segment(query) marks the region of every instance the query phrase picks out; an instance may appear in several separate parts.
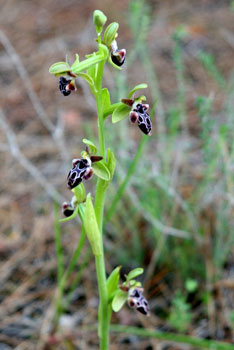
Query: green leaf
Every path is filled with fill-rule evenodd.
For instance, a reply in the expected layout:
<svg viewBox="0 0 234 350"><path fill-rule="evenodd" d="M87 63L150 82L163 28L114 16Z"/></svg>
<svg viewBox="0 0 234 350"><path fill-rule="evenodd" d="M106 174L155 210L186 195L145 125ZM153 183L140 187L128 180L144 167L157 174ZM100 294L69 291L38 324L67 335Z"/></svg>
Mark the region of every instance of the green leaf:
<svg viewBox="0 0 234 350"><path fill-rule="evenodd" d="M116 161L113 151L109 148L107 150L107 166L110 172L111 180L113 177L115 169Z"/></svg>
<svg viewBox="0 0 234 350"><path fill-rule="evenodd" d="M148 85L144 83L137 85L129 92L128 97L131 98L134 93L138 90L144 89L148 87Z"/></svg>
<svg viewBox="0 0 234 350"><path fill-rule="evenodd" d="M92 78L89 74L83 73L78 73L77 75L88 82L89 85L93 86L94 84L94 82Z"/></svg>
<svg viewBox="0 0 234 350"><path fill-rule="evenodd" d="M66 74L67 72L71 71L71 69L70 65L66 62L57 62L53 64L49 69L49 71L51 74L58 75Z"/></svg>
<svg viewBox="0 0 234 350"><path fill-rule="evenodd" d="M86 234L90 243L94 256L98 256L102 254L102 250L100 237L100 232L98 226L92 200L90 192L87 196L85 210L84 218L83 222Z"/></svg>
<svg viewBox="0 0 234 350"><path fill-rule="evenodd" d="M85 188L83 183L81 182L78 187L77 185L73 190L72 188L72 191L75 195L77 203L79 204L83 202L84 202L85 198Z"/></svg>
<svg viewBox="0 0 234 350"><path fill-rule="evenodd" d="M102 179L106 181L109 181L111 179L110 172L108 168L104 163L103 161L99 161L101 162L94 163L92 164L92 168L94 172L95 175Z"/></svg>
<svg viewBox="0 0 234 350"><path fill-rule="evenodd" d="M81 141L88 146L91 154L94 155L96 155L97 151L97 148L93 142L85 138Z"/></svg>
<svg viewBox="0 0 234 350"><path fill-rule="evenodd" d="M130 107L124 104L121 104L120 106L115 109L112 115L112 123L116 123L127 117L128 117L128 116L130 112Z"/></svg>
<svg viewBox="0 0 234 350"><path fill-rule="evenodd" d="M75 218L78 212L78 206L77 206L74 211L72 215L63 219L60 219L59 222L66 222L71 220Z"/></svg>
<svg viewBox="0 0 234 350"><path fill-rule="evenodd" d="M103 88L102 91L102 102L103 108L103 112L104 114L106 109L107 110L111 105L110 96L109 92L107 88Z"/></svg>
<svg viewBox="0 0 234 350"><path fill-rule="evenodd" d="M129 272L128 276L127 274L127 278L126 281L129 281L140 275L144 272L144 269L142 268L136 268Z"/></svg>
<svg viewBox="0 0 234 350"><path fill-rule="evenodd" d="M112 300L113 296L113 295L118 288L118 285L120 276L120 272L121 266L119 266L115 268L110 275L107 280L107 284L108 298L109 303Z"/></svg>
<svg viewBox="0 0 234 350"><path fill-rule="evenodd" d="M110 47L111 43L115 40L119 26L120 25L116 22L112 22L114 23L109 24L104 33L103 40L105 44L109 47Z"/></svg>
<svg viewBox="0 0 234 350"><path fill-rule="evenodd" d="M118 290L116 294L113 299L112 303L112 307L113 311L118 312L123 306L127 300L128 296L128 294L127 293L122 291L123 290Z"/></svg>

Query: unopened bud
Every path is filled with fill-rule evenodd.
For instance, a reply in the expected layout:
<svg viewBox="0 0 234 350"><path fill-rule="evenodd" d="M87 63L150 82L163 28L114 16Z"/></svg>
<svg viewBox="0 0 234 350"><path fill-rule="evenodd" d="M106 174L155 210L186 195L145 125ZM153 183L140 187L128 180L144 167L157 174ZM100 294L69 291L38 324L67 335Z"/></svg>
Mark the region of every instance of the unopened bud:
<svg viewBox="0 0 234 350"><path fill-rule="evenodd" d="M107 18L103 12L99 10L95 10L93 14L93 22L96 27L97 33L100 33L102 30L102 28L105 24L107 20Z"/></svg>
<svg viewBox="0 0 234 350"><path fill-rule="evenodd" d="M114 23L109 24L104 33L103 40L105 45L106 45L109 49L112 43L115 39L117 37L117 33L119 26L120 25L116 22L112 22Z"/></svg>

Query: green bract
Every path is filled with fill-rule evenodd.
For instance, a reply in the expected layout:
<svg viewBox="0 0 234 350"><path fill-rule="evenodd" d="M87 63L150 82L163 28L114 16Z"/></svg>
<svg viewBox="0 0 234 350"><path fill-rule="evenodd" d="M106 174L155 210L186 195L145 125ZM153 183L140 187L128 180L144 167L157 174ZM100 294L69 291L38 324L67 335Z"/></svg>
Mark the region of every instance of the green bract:
<svg viewBox="0 0 234 350"><path fill-rule="evenodd" d="M116 161L114 154L112 150L108 148L107 151L107 166L109 170L110 174L110 181L113 177L115 169Z"/></svg>
<svg viewBox="0 0 234 350"><path fill-rule="evenodd" d="M108 90L107 88L103 88L102 91L102 102L103 108L103 112L104 114L106 109L107 110L111 105L110 95Z"/></svg>
<svg viewBox="0 0 234 350"><path fill-rule="evenodd" d="M78 63L75 61L71 68L73 73L77 74L83 71L88 69L94 65L95 65L100 62L104 60L104 55L101 53L100 53L96 55L93 55L90 57Z"/></svg>
<svg viewBox="0 0 234 350"><path fill-rule="evenodd" d="M85 188L83 183L80 183L78 187L77 185L72 191L74 194L76 198L78 204L84 202L85 198Z"/></svg>
<svg viewBox="0 0 234 350"><path fill-rule="evenodd" d="M83 73L78 73L77 75L88 82L89 85L93 86L94 84L94 82L92 78L89 74Z"/></svg>
<svg viewBox="0 0 234 350"><path fill-rule="evenodd" d="M103 161L100 162L92 164L92 168L94 172L95 175L102 179L106 181L109 181L111 178L110 173L107 166L105 165Z"/></svg>
<svg viewBox="0 0 234 350"><path fill-rule="evenodd" d="M92 200L90 192L87 196L85 208L85 213L83 222L86 234L90 243L93 253L95 256L99 256L102 254L102 250L100 238L100 230L99 230L93 205Z"/></svg>
<svg viewBox="0 0 234 350"><path fill-rule="evenodd" d="M107 284L108 298L109 303L113 298L114 294L118 288L118 285L120 276L120 272L121 266L119 266L115 268L110 275L107 280Z"/></svg>
<svg viewBox="0 0 234 350"><path fill-rule="evenodd" d="M117 107L114 111L112 115L112 123L116 123L120 121L128 116L131 109L130 108L130 107L124 104L121 104L121 105Z"/></svg>
<svg viewBox="0 0 234 350"><path fill-rule="evenodd" d="M107 45L107 47L110 47L111 44L115 39L117 35L118 27L119 29L119 24L116 22L112 22L114 23L109 24L104 33L103 42L104 40L105 45Z"/></svg>
<svg viewBox="0 0 234 350"><path fill-rule="evenodd" d="M124 305L127 300L128 296L128 294L127 293L122 291L123 290L118 290L116 294L113 299L112 303L112 307L113 311L117 312L120 311L120 310Z"/></svg>
<svg viewBox="0 0 234 350"><path fill-rule="evenodd" d="M50 73L55 75L56 76L65 74L71 71L71 69L70 65L66 62L57 62L50 66L49 71Z"/></svg>

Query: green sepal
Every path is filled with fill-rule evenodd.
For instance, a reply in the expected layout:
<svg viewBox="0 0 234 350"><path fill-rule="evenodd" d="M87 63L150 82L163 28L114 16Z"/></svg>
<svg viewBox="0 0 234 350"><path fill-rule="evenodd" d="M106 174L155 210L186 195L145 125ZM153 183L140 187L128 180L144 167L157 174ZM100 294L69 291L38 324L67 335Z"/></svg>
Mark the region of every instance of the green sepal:
<svg viewBox="0 0 234 350"><path fill-rule="evenodd" d="M113 298L115 292L117 291L119 282L120 274L120 272L121 266L119 266L115 268L110 275L107 280L107 284L108 298L108 302L112 302L111 301Z"/></svg>
<svg viewBox="0 0 234 350"><path fill-rule="evenodd" d="M78 65L80 61L79 59L79 55L77 53L75 54L76 58L72 66L74 65Z"/></svg>
<svg viewBox="0 0 234 350"><path fill-rule="evenodd" d="M53 64L49 69L49 73L54 74L56 76L65 74L71 71L71 69L70 65L66 62L57 62Z"/></svg>
<svg viewBox="0 0 234 350"><path fill-rule="evenodd" d="M97 53L88 56L90 57L78 63L74 63L71 68L72 72L76 74L83 72L85 70L87 70L94 65L102 61L106 58L103 52L105 51L101 50L103 51L96 54Z"/></svg>
<svg viewBox="0 0 234 350"><path fill-rule="evenodd" d="M130 280L128 283L131 288L142 287L142 286L141 282L134 280Z"/></svg>
<svg viewBox="0 0 234 350"><path fill-rule="evenodd" d="M109 24L104 33L103 40L105 44L106 44L109 48L111 44L115 39L117 35L118 27L119 29L119 24L116 22L112 22L114 23Z"/></svg>
<svg viewBox="0 0 234 350"><path fill-rule="evenodd" d="M94 172L95 175L102 179L106 181L110 181L111 177L110 172L108 168L104 163L103 161L98 161L100 162L94 163L92 164L92 168Z"/></svg>
<svg viewBox="0 0 234 350"><path fill-rule="evenodd" d="M115 68L119 70L122 70L122 68L118 66L111 60L111 56L108 57L108 62Z"/></svg>
<svg viewBox="0 0 234 350"><path fill-rule="evenodd" d="M94 155L96 155L97 151L97 148L93 142L85 138L81 141L88 146L91 154Z"/></svg>
<svg viewBox="0 0 234 350"><path fill-rule="evenodd" d="M96 217L96 216L92 201L91 195L90 192L87 196L86 201L84 218L83 222L86 234L90 243L93 253L95 256L99 256L102 254L102 250L100 238L100 233L97 222Z"/></svg>
<svg viewBox="0 0 234 350"><path fill-rule="evenodd" d="M93 86L94 84L94 82L92 78L89 74L83 73L78 73L77 75L88 82L89 85Z"/></svg>
<svg viewBox="0 0 234 350"><path fill-rule="evenodd" d="M110 178L112 179L114 174L116 164L116 160L113 152L109 147L107 150L107 166L109 170L110 174Z"/></svg>
<svg viewBox="0 0 234 350"><path fill-rule="evenodd" d="M103 88L102 91L102 102L103 110L103 114L105 114L105 112L111 105L110 95L108 90L107 88Z"/></svg>
<svg viewBox="0 0 234 350"><path fill-rule="evenodd" d="M83 202L84 202L85 198L85 188L83 183L81 182L80 184L73 189L72 190L72 191L74 194L76 198L77 203L79 204Z"/></svg>
<svg viewBox="0 0 234 350"><path fill-rule="evenodd" d="M120 106L115 109L112 115L112 123L116 123L127 117L129 114L131 109L130 108L130 107L124 104L121 104Z"/></svg>
<svg viewBox="0 0 234 350"><path fill-rule="evenodd" d="M74 211L72 215L63 219L60 219L59 222L66 222L71 220L75 218L78 213L78 204Z"/></svg>
<svg viewBox="0 0 234 350"><path fill-rule="evenodd" d="M148 87L148 85L144 83L137 85L129 92L128 97L129 98L131 98L134 93L138 90L144 89Z"/></svg>
<svg viewBox="0 0 234 350"><path fill-rule="evenodd" d="M118 290L113 299L112 303L112 307L113 311L118 312L123 306L127 300L128 296L128 294L127 293L122 291L123 290Z"/></svg>
<svg viewBox="0 0 234 350"><path fill-rule="evenodd" d="M134 269L128 273L127 278L126 276L126 280L128 283L131 279L132 280L143 273L144 271L144 269L142 268L136 268Z"/></svg>

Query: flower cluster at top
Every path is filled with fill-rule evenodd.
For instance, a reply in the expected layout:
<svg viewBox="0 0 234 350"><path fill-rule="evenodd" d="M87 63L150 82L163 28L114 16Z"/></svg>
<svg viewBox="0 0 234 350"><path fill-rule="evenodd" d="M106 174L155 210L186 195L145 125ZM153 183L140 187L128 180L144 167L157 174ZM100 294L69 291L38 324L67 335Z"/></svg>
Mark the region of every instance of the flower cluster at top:
<svg viewBox="0 0 234 350"><path fill-rule="evenodd" d="M89 85L91 91L97 98L98 90L97 86L100 73L98 67L100 63L108 61L114 68L121 70L126 60L126 49L118 49L117 41L119 24L115 22L108 24L102 36L103 26L105 25L107 18L101 11L96 10L94 13L94 23L96 27L97 35L98 50L97 51L87 55L83 61L80 61L78 54L76 54L76 58L73 64L71 65L66 61L57 62L52 65L49 70L51 74L59 77L59 91L65 96L69 96L72 92L77 90L77 79L84 79ZM102 89L103 111L103 115L104 119L110 115L112 115L112 122L115 123L129 116L132 123L136 123L141 131L147 135L151 135L152 125L148 111L149 105L143 103L145 96L135 97L135 91L146 88L147 84L141 84L134 87L129 93L128 98L121 99L120 103L111 104L109 92L106 88Z"/></svg>

